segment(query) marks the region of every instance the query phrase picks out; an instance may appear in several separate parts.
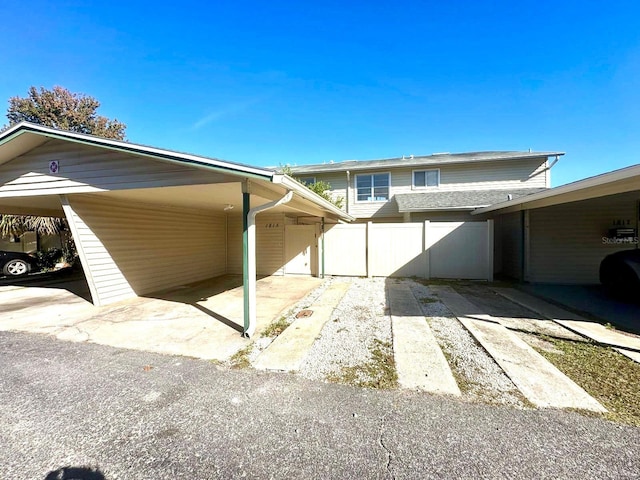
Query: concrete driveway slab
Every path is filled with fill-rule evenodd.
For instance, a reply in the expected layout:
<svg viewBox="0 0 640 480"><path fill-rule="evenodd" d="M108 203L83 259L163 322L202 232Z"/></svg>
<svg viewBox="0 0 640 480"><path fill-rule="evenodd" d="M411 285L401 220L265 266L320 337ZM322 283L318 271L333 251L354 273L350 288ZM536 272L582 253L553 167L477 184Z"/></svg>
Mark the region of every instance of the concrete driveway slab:
<svg viewBox="0 0 640 480"><path fill-rule="evenodd" d="M0 330L8 330L51 334L62 340L97 343L110 346L224 361L248 344L249 340L241 337L243 318L243 293L240 276L226 276L145 297L141 297L98 308L62 288L28 287L0 287ZM257 334L266 327L271 321L322 283L321 279L310 277L267 277L257 281Z"/></svg>
<svg viewBox="0 0 640 480"><path fill-rule="evenodd" d="M532 310L581 335L602 344L611 346L622 354L635 361L640 363L640 337L624 333L608 328L601 324L587 319L577 314L564 309L521 291L509 288L493 288L497 293L512 301Z"/></svg>
<svg viewBox="0 0 640 480"><path fill-rule="evenodd" d="M421 390L427 392L460 396L461 392L454 378L448 363L429 326L416 299L410 289L409 285L389 284L388 289L389 304L392 322L393 342L394 355L399 384L404 388Z"/></svg>
<svg viewBox="0 0 640 480"><path fill-rule="evenodd" d="M259 355L253 365L256 369L276 371L295 371L299 370L301 363L335 309L348 289L350 285L346 283L332 283L308 309L313 312L311 316L298 318Z"/></svg>
<svg viewBox="0 0 640 480"><path fill-rule="evenodd" d="M603 406L522 340L505 328L494 318L481 312L475 305L449 287L438 286L431 288L495 360L527 399L538 407L573 408L602 412L607 412Z"/></svg>

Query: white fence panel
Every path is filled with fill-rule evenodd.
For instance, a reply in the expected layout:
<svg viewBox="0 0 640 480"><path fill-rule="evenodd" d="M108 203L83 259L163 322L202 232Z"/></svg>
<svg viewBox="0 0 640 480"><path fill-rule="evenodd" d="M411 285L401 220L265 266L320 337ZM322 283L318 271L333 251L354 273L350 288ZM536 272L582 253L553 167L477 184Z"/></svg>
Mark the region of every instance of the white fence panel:
<svg viewBox="0 0 640 480"><path fill-rule="evenodd" d="M491 279L493 266L491 231L492 224L488 222L426 222L426 243L429 253L430 277L441 278L482 279Z"/></svg>
<svg viewBox="0 0 640 480"><path fill-rule="evenodd" d="M425 277L427 273L426 255L424 251L424 227L422 223L396 223L378 224L370 223L369 227L368 244L369 248L368 259L368 276L380 276L403 277L414 276Z"/></svg>
<svg viewBox="0 0 640 480"><path fill-rule="evenodd" d="M328 226L325 236L325 273L329 275L402 277L415 276L425 278L493 279L493 222L427 222L421 223L376 223Z"/></svg>
<svg viewBox="0 0 640 480"><path fill-rule="evenodd" d="M356 276L367 276L367 224L339 224L331 226L327 225L326 227L324 243L325 253L325 273L329 275Z"/></svg>

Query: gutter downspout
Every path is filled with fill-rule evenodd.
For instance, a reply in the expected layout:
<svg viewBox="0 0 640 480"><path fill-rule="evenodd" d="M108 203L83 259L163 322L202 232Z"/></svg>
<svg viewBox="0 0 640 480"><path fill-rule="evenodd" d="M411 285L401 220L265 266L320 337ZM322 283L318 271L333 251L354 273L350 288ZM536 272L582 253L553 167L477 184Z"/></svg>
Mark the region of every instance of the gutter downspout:
<svg viewBox="0 0 640 480"><path fill-rule="evenodd" d="M346 197L345 199L346 213L349 214L349 209L350 179L350 171L346 169L346 178L347 182L346 189Z"/></svg>
<svg viewBox="0 0 640 480"><path fill-rule="evenodd" d="M243 283L244 285L244 329L243 336L248 337L252 337L256 328L256 248L255 219L257 214L261 212L289 202L293 197L293 192L289 190L286 195L280 199L254 208L243 210L247 213L245 218L246 226L246 247L243 262L245 266L242 271L245 276Z"/></svg>

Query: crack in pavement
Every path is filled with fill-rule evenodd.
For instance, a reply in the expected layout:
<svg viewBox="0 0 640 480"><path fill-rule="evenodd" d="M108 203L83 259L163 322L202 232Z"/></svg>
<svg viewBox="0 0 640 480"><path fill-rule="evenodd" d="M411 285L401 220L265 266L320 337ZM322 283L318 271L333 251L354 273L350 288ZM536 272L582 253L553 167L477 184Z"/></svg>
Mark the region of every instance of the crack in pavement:
<svg viewBox="0 0 640 480"><path fill-rule="evenodd" d="M396 477L392 471L391 465L393 460L393 454L391 450L386 446L383 440L383 436L386 424L385 425L386 418L390 413L385 413L381 418L381 423L378 437L377 442L380 447L385 451L387 455L387 459L386 468L388 476L391 480L395 480Z"/></svg>

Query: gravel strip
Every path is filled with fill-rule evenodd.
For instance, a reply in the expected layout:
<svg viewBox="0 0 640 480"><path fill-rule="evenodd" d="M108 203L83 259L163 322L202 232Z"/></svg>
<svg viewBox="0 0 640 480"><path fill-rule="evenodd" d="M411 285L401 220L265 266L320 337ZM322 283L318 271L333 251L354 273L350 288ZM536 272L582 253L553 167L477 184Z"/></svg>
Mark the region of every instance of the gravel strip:
<svg viewBox="0 0 640 480"><path fill-rule="evenodd" d="M385 278L366 279L362 278L333 278L337 282L350 282L350 288L334 311L332 316L323 329L320 336L311 349L303 362L299 373L304 377L315 380L325 380L331 376L340 376L344 367L353 367L366 364L371 360L371 350L375 345L377 340L384 343L391 343L391 322L386 303Z"/></svg>
<svg viewBox="0 0 640 480"><path fill-rule="evenodd" d="M285 318L286 323L289 325L296 320L295 316L298 312L307 308L314 303L327 288L333 283L334 279L330 278L326 278L322 284L313 290L282 314ZM254 362L260 353L264 350L274 341L277 336L264 337L260 332L252 338L253 342L248 346L247 358L250 363ZM277 322L280 318L276 318L272 322Z"/></svg>
<svg viewBox="0 0 640 480"><path fill-rule="evenodd" d="M412 280L404 280L410 287L414 295L418 300L435 336L447 358L461 389L464 398L469 400L522 407L526 405L523 396L513 383L492 358L477 342L456 318L428 287Z"/></svg>

